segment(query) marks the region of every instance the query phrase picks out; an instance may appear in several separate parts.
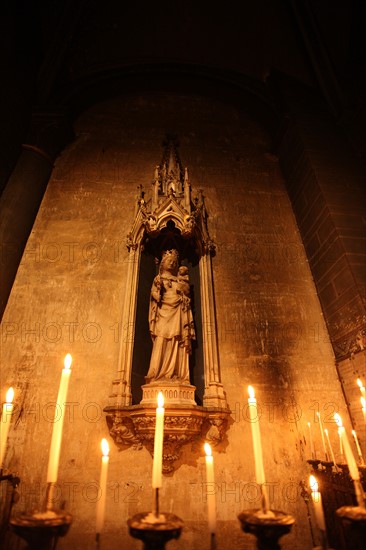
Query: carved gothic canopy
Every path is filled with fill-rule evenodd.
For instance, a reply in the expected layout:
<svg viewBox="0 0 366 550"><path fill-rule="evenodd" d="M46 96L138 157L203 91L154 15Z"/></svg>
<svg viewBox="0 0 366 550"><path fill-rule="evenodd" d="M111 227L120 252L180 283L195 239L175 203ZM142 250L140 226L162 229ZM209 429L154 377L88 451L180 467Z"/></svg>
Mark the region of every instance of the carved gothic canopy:
<svg viewBox="0 0 366 550"><path fill-rule="evenodd" d="M160 165L156 166L151 187L151 197L147 198L141 186L139 188L139 195L137 203L137 213L131 230L127 237L127 248L137 249L138 245L144 240L144 245L152 248L151 252L160 258L162 249L177 249L181 257L192 259L194 253L198 259L204 254L214 252L215 248L214 244L210 238L207 227L207 213L205 209L203 193L200 189L193 200L191 196L191 188L187 168L183 169L179 159L176 147L177 142L171 138L166 143L165 152Z"/></svg>
<svg viewBox="0 0 366 550"><path fill-rule="evenodd" d="M200 189L193 199L187 168L183 168L178 155L176 139L170 136L165 143L165 149L161 163L155 167L152 185L147 194L140 185L136 204L135 217L126 242L129 253L125 301L120 325L131 328L134 338L121 338L117 379L113 380L112 405L105 408L109 430L119 449L130 447L138 450L143 444L152 452L157 391L161 391L166 399L166 408L164 434L164 469L166 473L173 471L183 444L197 442L206 438L215 446L224 438L230 412L221 380L220 373L211 259L216 248L209 235L203 194ZM190 347L189 339L195 339L192 316L188 316L190 305L188 266L181 266L185 271L185 283L188 287L184 292L184 280L179 281L177 277L178 265L169 273L169 269L161 270L163 258L174 252L178 261L183 260L196 269L196 292L199 296L200 310L200 339L201 369L200 380L205 380L200 399L203 405L198 405L196 388L186 376L179 376L179 372L188 373L179 357L187 359L179 348L177 355L179 365L178 376L174 376L177 368L166 368L160 352L172 354L176 344L168 342L161 348L153 347L150 364L143 365L146 383L141 385L143 397L139 405L133 405L132 382L137 325L136 318L140 297L139 290L144 274L142 268L142 256L155 258L156 263L160 263L159 274L142 285L151 287L150 303L155 294L155 308L162 307L160 315L164 314L160 287L165 285L165 279L171 277L169 288L165 288L167 308L173 305L178 309L173 321L192 329L186 334L183 330L180 334L182 346ZM155 364L160 366L160 372L152 364L156 348L160 355ZM176 306L177 300L176 292L182 292L182 305ZM157 318L152 314L150 305L149 324ZM174 374L162 377L159 372L170 373ZM151 376L146 376L149 369Z"/></svg>

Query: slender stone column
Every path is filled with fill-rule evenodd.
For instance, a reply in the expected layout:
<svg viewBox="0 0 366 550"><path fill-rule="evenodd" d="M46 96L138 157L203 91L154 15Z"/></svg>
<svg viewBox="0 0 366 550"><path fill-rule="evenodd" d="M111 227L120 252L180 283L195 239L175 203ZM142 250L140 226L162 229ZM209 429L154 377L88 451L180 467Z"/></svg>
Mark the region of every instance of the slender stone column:
<svg viewBox="0 0 366 550"><path fill-rule="evenodd" d="M73 131L65 116L59 113L35 113L32 117L31 128L26 143L22 144L22 151L0 199L0 319L3 314L27 240L31 231L50 176L52 172L54 160L60 152L73 137Z"/></svg>

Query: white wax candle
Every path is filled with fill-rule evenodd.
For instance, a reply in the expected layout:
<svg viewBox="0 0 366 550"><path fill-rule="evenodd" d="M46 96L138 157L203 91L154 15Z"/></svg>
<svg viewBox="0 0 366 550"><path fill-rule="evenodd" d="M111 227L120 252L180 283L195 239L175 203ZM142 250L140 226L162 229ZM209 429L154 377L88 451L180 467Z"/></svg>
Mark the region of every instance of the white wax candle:
<svg viewBox="0 0 366 550"><path fill-rule="evenodd" d="M313 459L317 458L315 456L313 440L312 435L311 424L312 423L308 422L309 433L310 445L311 455L312 459Z"/></svg>
<svg viewBox="0 0 366 550"><path fill-rule="evenodd" d="M102 457L100 479L100 487L101 495L97 503L96 520L96 533L100 534L103 528L104 522L106 502L106 496L107 480L109 457L109 446L107 441L104 437L101 443L102 453Z"/></svg>
<svg viewBox="0 0 366 550"><path fill-rule="evenodd" d="M205 443L204 447L206 455L206 463L207 497L208 521L209 533L215 533L216 529L216 498L215 494L214 473L213 457L210 445L207 443Z"/></svg>
<svg viewBox="0 0 366 550"><path fill-rule="evenodd" d="M309 484L310 482L311 493L312 499L314 506L316 521L317 525L320 530L325 531L326 529L324 515L322 505L322 501L321 494L318 489L318 484L315 477L311 474Z"/></svg>
<svg viewBox="0 0 366 550"><path fill-rule="evenodd" d="M360 378L358 378L357 381L357 385L359 386L360 390L361 393L364 398L366 397L365 387L364 387L362 382Z"/></svg>
<svg viewBox="0 0 366 550"><path fill-rule="evenodd" d="M343 447L341 433L338 429L339 440L340 448L340 460L343 461Z"/></svg>
<svg viewBox="0 0 366 550"><path fill-rule="evenodd" d="M62 371L58 395L55 409L53 430L50 449L47 476L47 482L49 483L57 481L62 435L65 407L67 396L68 386L71 373L71 368L72 358L70 354L66 354L64 361L64 368Z"/></svg>
<svg viewBox="0 0 366 550"><path fill-rule="evenodd" d="M156 422L155 426L154 447L153 469L152 482L152 486L154 489L162 487L162 470L163 448L164 426L164 415L165 411L164 406L164 397L161 391L158 395L158 406L156 409Z"/></svg>
<svg viewBox="0 0 366 550"><path fill-rule="evenodd" d="M348 465L349 471L351 478L355 481L360 479L360 475L355 458L353 454L344 428L342 422L340 415L337 412L334 416L336 422L338 426L338 432L343 445L346 461Z"/></svg>
<svg viewBox="0 0 366 550"><path fill-rule="evenodd" d="M355 442L358 455L362 464L364 463L363 458L360 446L358 440L357 435L355 430L352 430L352 434Z"/></svg>
<svg viewBox="0 0 366 550"><path fill-rule="evenodd" d="M265 478L263 460L261 441L258 412L257 407L257 401L255 397L254 389L250 385L248 388L249 397L248 401L253 443L255 461L255 465L256 479L257 483L261 485L265 483Z"/></svg>
<svg viewBox="0 0 366 550"><path fill-rule="evenodd" d="M10 426L12 411L13 413L13 405L14 391L12 387L7 390L5 402L2 408L2 413L0 425L0 470L2 467L6 449L8 434Z"/></svg>
<svg viewBox="0 0 366 550"><path fill-rule="evenodd" d="M325 456L325 459L328 460L327 452L325 442L323 430L323 427L320 414L319 412L315 413L317 414L319 421L319 425L321 436L323 448Z"/></svg>
<svg viewBox="0 0 366 550"><path fill-rule="evenodd" d="M263 499L262 505L263 504L265 512L269 510L268 499L265 485L265 475L264 470L262 449L259 423L259 419L254 389L252 386L248 386L248 392L249 396L248 401L252 435L254 454L255 463L256 481L261 487Z"/></svg>
<svg viewBox="0 0 366 550"><path fill-rule="evenodd" d="M332 460L334 464L335 466L336 464L335 456L334 454L332 446L330 441L329 434L327 429L324 429L324 432L326 436L330 452L330 455Z"/></svg>
<svg viewBox="0 0 366 550"><path fill-rule="evenodd" d="M363 414L364 422L366 422L366 401L364 397L361 397L361 401L362 409Z"/></svg>

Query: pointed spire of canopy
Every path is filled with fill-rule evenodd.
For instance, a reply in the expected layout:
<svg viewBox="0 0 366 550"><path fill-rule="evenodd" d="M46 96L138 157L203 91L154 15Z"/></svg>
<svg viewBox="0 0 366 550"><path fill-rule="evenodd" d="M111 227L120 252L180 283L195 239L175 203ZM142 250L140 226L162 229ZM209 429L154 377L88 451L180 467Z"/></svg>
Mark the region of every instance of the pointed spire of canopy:
<svg viewBox="0 0 366 550"><path fill-rule="evenodd" d="M156 192L158 188L158 196L172 196L178 198L184 195L185 180L184 177L184 170L179 157L178 148L179 143L177 137L172 134L168 134L163 144L164 148L163 158L159 166L156 168L154 176L155 198L157 194Z"/></svg>

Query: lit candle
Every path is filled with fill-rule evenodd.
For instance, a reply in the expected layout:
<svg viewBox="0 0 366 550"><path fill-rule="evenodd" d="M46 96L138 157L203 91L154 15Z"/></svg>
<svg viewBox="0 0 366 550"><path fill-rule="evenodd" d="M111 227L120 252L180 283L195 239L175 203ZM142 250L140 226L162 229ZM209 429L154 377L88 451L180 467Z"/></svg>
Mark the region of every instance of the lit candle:
<svg viewBox="0 0 366 550"><path fill-rule="evenodd" d="M104 437L101 442L102 456L101 468L100 479L100 487L101 495L99 499L97 504L96 521L96 533L100 534L103 528L105 512L106 500L107 476L108 470L109 456L109 446L107 441Z"/></svg>
<svg viewBox="0 0 366 550"><path fill-rule="evenodd" d="M162 392L159 392L157 400L158 402L158 406L156 409L156 422L155 426L154 447L153 469L152 484L153 489L162 488L162 470L163 448L164 424L164 415L165 411L164 406L164 397Z"/></svg>
<svg viewBox="0 0 366 550"><path fill-rule="evenodd" d="M363 466L364 462L360 446L358 440L357 435L355 430L352 430L352 434L355 442L357 451L360 461Z"/></svg>
<svg viewBox="0 0 366 550"><path fill-rule="evenodd" d="M338 426L338 431L343 447L347 464L348 464L349 472L351 477L354 481L360 479L360 475L355 458L351 449L345 429L343 426L341 416L337 413L333 416Z"/></svg>
<svg viewBox="0 0 366 550"><path fill-rule="evenodd" d="M322 441L323 448L325 456L325 459L327 462L328 458L325 442L321 417L319 412L315 413L317 414L319 421L319 425Z"/></svg>
<svg viewBox="0 0 366 550"><path fill-rule="evenodd" d="M364 387L362 382L360 378L358 378L357 381L357 385L359 386L360 390L361 393L363 398L365 398L366 396L365 387Z"/></svg>
<svg viewBox="0 0 366 550"><path fill-rule="evenodd" d="M334 454L330 440L328 430L326 429L324 429L324 432L326 436L330 452L331 457L334 464L335 466L336 464L335 456Z"/></svg>
<svg viewBox="0 0 366 550"><path fill-rule="evenodd" d="M261 488L262 496L262 507L264 512L269 511L268 498L265 485L265 478L263 462L261 439L257 406L254 389L252 386L248 386L248 391L249 397L248 401L252 435L254 453L255 463L256 481Z"/></svg>
<svg viewBox="0 0 366 550"><path fill-rule="evenodd" d="M13 405L14 391L12 387L7 390L5 402L2 408L2 413L0 425L0 470L2 467L6 448L9 429L10 427L11 417L13 410Z"/></svg>
<svg viewBox="0 0 366 550"><path fill-rule="evenodd" d="M214 475L214 471L212 451L210 445L207 443L205 443L204 447L206 455L206 468L207 490L207 497L208 519L209 533L215 533L216 529L216 499L215 494Z"/></svg>
<svg viewBox="0 0 366 550"><path fill-rule="evenodd" d="M55 409L53 430L52 435L49 458L47 477L47 483L54 483L57 481L59 461L63 426L64 418L65 406L67 395L69 380L70 379L72 358L70 354L66 354L64 361L64 368L62 371L58 395Z"/></svg>
<svg viewBox="0 0 366 550"><path fill-rule="evenodd" d="M340 450L340 461L343 463L344 458L343 453L343 447L341 433L338 429L339 440Z"/></svg>
<svg viewBox="0 0 366 550"><path fill-rule="evenodd" d="M312 460L316 458L314 450L313 438L312 437L311 423L309 421L308 424L309 431L310 447Z"/></svg>
<svg viewBox="0 0 366 550"><path fill-rule="evenodd" d="M313 475L310 475L309 485L310 484L312 500L314 505L315 515L317 525L320 530L326 531L322 502L321 494L318 489L318 483L316 479Z"/></svg>
<svg viewBox="0 0 366 550"><path fill-rule="evenodd" d="M364 397L361 397L361 401L363 416L365 423L366 421L366 401Z"/></svg>

